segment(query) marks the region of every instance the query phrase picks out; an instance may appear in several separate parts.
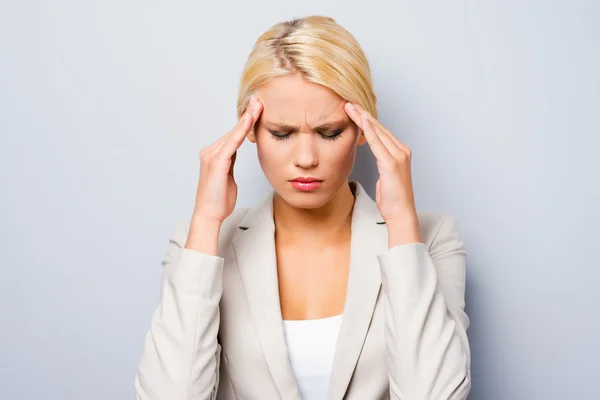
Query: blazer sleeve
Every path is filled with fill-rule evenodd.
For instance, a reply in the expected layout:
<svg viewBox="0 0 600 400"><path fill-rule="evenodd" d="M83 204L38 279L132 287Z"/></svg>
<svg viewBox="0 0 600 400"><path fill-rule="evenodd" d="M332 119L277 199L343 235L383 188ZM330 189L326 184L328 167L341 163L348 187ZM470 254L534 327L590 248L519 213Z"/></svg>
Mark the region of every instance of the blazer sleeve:
<svg viewBox="0 0 600 400"><path fill-rule="evenodd" d="M212 400L216 398L219 381L220 355L221 347L217 340L220 319L218 307L222 292L222 277L223 259L184 248L187 235L186 223L182 222L176 226L170 238L162 264L163 268L160 295L160 302L153 314L150 328L146 335L144 344L135 379L136 400Z"/></svg>
<svg viewBox="0 0 600 400"><path fill-rule="evenodd" d="M469 319L465 312L465 284L466 278L464 245L458 233L456 220L451 216L444 216L439 224L431 244L415 243L396 246L378 255L385 301L387 362L389 371L390 393L392 400L465 400L471 388L470 359L470 349L466 332L469 325Z"/></svg>

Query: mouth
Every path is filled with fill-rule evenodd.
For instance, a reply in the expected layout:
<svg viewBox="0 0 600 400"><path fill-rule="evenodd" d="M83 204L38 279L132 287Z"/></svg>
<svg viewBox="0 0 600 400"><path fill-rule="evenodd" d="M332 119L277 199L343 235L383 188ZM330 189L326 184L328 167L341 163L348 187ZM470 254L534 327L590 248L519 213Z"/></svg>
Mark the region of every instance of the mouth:
<svg viewBox="0 0 600 400"><path fill-rule="evenodd" d="M321 186L322 180L317 178L309 177L298 177L289 181L294 188L301 191L312 191L317 189Z"/></svg>

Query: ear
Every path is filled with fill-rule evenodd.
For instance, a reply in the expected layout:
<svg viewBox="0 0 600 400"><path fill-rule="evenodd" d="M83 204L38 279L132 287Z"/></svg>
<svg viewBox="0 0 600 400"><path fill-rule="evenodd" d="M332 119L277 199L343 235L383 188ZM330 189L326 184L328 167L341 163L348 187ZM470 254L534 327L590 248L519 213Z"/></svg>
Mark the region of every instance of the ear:
<svg viewBox="0 0 600 400"><path fill-rule="evenodd" d="M357 145L360 146L362 146L367 143L367 140L363 130L361 129L359 129L359 137Z"/></svg>
<svg viewBox="0 0 600 400"><path fill-rule="evenodd" d="M246 137L250 142L255 144L256 142L256 135L255 137L256 126L253 127L253 128Z"/></svg>

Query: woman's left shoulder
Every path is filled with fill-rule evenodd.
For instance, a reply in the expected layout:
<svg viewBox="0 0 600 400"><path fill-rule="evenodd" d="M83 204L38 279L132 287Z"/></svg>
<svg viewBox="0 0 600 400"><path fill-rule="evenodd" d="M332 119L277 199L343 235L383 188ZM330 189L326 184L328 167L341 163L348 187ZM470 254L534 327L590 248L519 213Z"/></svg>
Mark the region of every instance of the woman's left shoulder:
<svg viewBox="0 0 600 400"><path fill-rule="evenodd" d="M434 245L451 241L462 242L459 233L458 221L454 215L447 213L443 213L431 211L421 211L423 210L417 212L421 235L424 242L430 248Z"/></svg>

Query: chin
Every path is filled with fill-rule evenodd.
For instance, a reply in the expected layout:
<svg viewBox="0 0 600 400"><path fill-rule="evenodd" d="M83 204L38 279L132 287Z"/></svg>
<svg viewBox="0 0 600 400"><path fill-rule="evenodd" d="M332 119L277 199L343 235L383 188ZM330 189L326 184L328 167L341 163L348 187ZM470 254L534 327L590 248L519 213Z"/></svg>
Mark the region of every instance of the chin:
<svg viewBox="0 0 600 400"><path fill-rule="evenodd" d="M331 199L331 194L326 191L326 189L321 189L313 191L303 192L288 186L282 190L277 192L280 197L288 204L293 207L301 209L316 209L325 205Z"/></svg>

